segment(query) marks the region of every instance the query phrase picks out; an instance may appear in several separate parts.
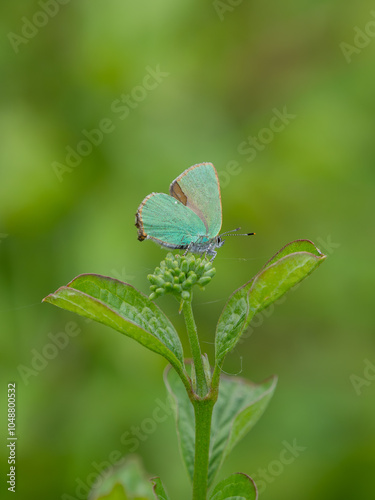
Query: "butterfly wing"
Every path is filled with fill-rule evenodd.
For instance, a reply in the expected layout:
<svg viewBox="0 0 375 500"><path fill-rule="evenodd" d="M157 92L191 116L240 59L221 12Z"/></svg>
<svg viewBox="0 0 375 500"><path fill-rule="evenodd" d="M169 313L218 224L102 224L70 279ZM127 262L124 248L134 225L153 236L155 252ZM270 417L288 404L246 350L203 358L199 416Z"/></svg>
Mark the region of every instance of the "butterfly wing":
<svg viewBox="0 0 375 500"><path fill-rule="evenodd" d="M170 184L170 192L171 196L178 200L184 205L189 208L198 215L205 227L205 233L208 238L213 238L217 236L220 231L222 223L222 214L221 199L219 181L216 169L212 163L203 163L194 165L185 171Z"/></svg>
<svg viewBox="0 0 375 500"><path fill-rule="evenodd" d="M143 201L139 207L136 216L136 225L138 229L138 239L141 241L147 238L150 238L161 244L170 248L186 248L190 243L195 241L199 235L206 235L206 230L205 225L198 215L189 208L173 197L163 193L150 193Z"/></svg>

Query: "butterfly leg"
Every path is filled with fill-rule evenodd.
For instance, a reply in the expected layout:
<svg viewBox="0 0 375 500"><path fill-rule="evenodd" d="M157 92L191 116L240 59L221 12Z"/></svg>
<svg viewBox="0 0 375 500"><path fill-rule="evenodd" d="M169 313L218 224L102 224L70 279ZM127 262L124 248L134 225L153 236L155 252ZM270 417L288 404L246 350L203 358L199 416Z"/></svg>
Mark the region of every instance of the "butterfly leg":
<svg viewBox="0 0 375 500"><path fill-rule="evenodd" d="M211 244L211 246L210 244L205 252L205 258L207 258L207 254L209 256L211 256L210 262L214 262L213 261L218 253L214 250L215 246Z"/></svg>
<svg viewBox="0 0 375 500"><path fill-rule="evenodd" d="M211 257L210 262L214 262L213 261L215 258L217 254L217 252L215 251L211 251L213 252L209 255L212 255L212 259Z"/></svg>
<svg viewBox="0 0 375 500"><path fill-rule="evenodd" d="M204 256L204 259L207 259L207 255L211 255L211 245L208 245L208 246L201 248L199 253L200 257ZM201 241L203 237L200 237ZM200 243L199 241L198 243Z"/></svg>
<svg viewBox="0 0 375 500"><path fill-rule="evenodd" d="M207 252L208 254L209 255L213 257L210 259L210 263L211 261L212 263L215 258L217 254L217 253L218 252L213 249L216 247L213 246L209 247L209 248Z"/></svg>
<svg viewBox="0 0 375 500"><path fill-rule="evenodd" d="M186 248L185 253L184 251L183 256L186 256L188 252L189 252L193 245L193 242L191 242Z"/></svg>

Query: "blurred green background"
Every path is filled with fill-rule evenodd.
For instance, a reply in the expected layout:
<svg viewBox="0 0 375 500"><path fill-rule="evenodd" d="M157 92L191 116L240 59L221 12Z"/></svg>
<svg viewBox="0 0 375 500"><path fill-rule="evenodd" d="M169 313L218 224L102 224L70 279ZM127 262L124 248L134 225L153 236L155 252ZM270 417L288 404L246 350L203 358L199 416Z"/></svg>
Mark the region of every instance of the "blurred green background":
<svg viewBox="0 0 375 500"><path fill-rule="evenodd" d="M338 0L182 2L144 0L128 3L117 0L56 3L25 1L0 6L1 64L0 124L1 394L1 458L6 460L6 383L17 382L17 498L77 498L77 486L95 477L95 465L109 460L114 449L124 455L132 451L139 453L149 474L161 476L172 499L189 500L191 491L178 449L172 416L154 426L150 421L158 401L167 399L162 377L165 361L122 335L41 302L42 298L80 273L93 272L126 280L147 293L147 276L167 253L151 242L137 242L134 215L141 200L152 191L167 192L170 181L192 164L211 160L218 170L222 185L223 231L239 227L258 233L254 238L229 238L215 260L217 276L204 293L195 293L195 310L204 349L212 357L215 324L228 295L252 276L283 244L298 238L311 238L329 258L297 291L290 293L284 303L256 319L251 334L228 358L224 369L259 382L274 372L279 375L279 386L263 418L226 461L219 478L240 470L259 480L263 468L268 476L260 495L265 500L368 499L373 487L375 460L375 372L365 360L375 364L373 289L375 142L375 15L373 2L347 3ZM33 360L57 334L72 326L76 333L62 349L46 351L51 358L32 369ZM187 347L183 323L173 299L158 302L170 316ZM305 448L289 465L277 465L286 442L293 443ZM271 136L268 131L276 110L294 115ZM108 127L95 146L82 145L85 135L100 125ZM150 431L131 445L120 442L123 435L130 436L138 425ZM82 159L70 164L66 147L81 151ZM258 138L256 155L246 143L249 137ZM2 474L1 497L7 493Z"/></svg>

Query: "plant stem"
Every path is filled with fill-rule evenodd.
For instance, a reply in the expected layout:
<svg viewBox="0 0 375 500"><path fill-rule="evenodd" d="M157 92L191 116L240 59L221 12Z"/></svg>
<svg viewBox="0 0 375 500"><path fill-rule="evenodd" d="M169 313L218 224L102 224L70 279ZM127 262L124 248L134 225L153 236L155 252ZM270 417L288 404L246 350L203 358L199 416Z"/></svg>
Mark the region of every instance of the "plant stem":
<svg viewBox="0 0 375 500"><path fill-rule="evenodd" d="M217 399L220 381L220 377L222 369L223 362L216 364L212 375L211 386L211 392L216 398Z"/></svg>
<svg viewBox="0 0 375 500"><path fill-rule="evenodd" d="M207 383L202 358L200 346L196 327L193 315L191 301L185 301L183 305L183 311L192 353L197 384L197 394L189 395L194 408L195 418L195 453L194 464L193 487L193 500L206 500L207 496L209 459L212 411L218 396L218 389L219 379L217 380L216 385L213 390L208 391Z"/></svg>
<svg viewBox="0 0 375 500"><path fill-rule="evenodd" d="M195 456L194 465L193 488L193 500L206 500L208 476L209 458L210 437L212 413L215 402L213 399L197 399L194 401L195 421Z"/></svg>
<svg viewBox="0 0 375 500"><path fill-rule="evenodd" d="M183 304L183 312L193 358L197 382L197 392L200 397L204 397L208 391L206 379L203 364L200 346L196 327L192 310L191 300L186 300Z"/></svg>

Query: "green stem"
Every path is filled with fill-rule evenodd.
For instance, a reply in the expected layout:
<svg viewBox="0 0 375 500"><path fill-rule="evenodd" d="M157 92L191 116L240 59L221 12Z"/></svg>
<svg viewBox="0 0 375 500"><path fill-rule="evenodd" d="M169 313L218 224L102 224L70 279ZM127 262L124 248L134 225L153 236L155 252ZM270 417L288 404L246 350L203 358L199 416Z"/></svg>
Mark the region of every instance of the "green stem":
<svg viewBox="0 0 375 500"><path fill-rule="evenodd" d="M208 481L209 455L210 439L212 412L215 401L211 399L197 399L194 401L195 421L195 456L194 465L193 488L193 500L206 500Z"/></svg>
<svg viewBox="0 0 375 500"><path fill-rule="evenodd" d="M183 311L188 335L193 359L197 382L197 392L200 397L204 397L208 391L206 379L203 364L200 346L196 327L192 310L191 300L186 300L183 304Z"/></svg>
<svg viewBox="0 0 375 500"><path fill-rule="evenodd" d="M211 430L211 424L213 408L218 396L218 390L220 370L214 387L210 388L210 393L208 390L197 331L193 315L191 301L184 301L183 306L183 311L192 353L197 384L197 394L189 394L189 396L194 408L195 418L195 453L194 464L193 487L193 500L206 500L207 496L208 482L209 458Z"/></svg>
<svg viewBox="0 0 375 500"><path fill-rule="evenodd" d="M217 397L219 388L221 371L223 363L223 361L218 364L216 364L213 372L211 384L211 393Z"/></svg>

